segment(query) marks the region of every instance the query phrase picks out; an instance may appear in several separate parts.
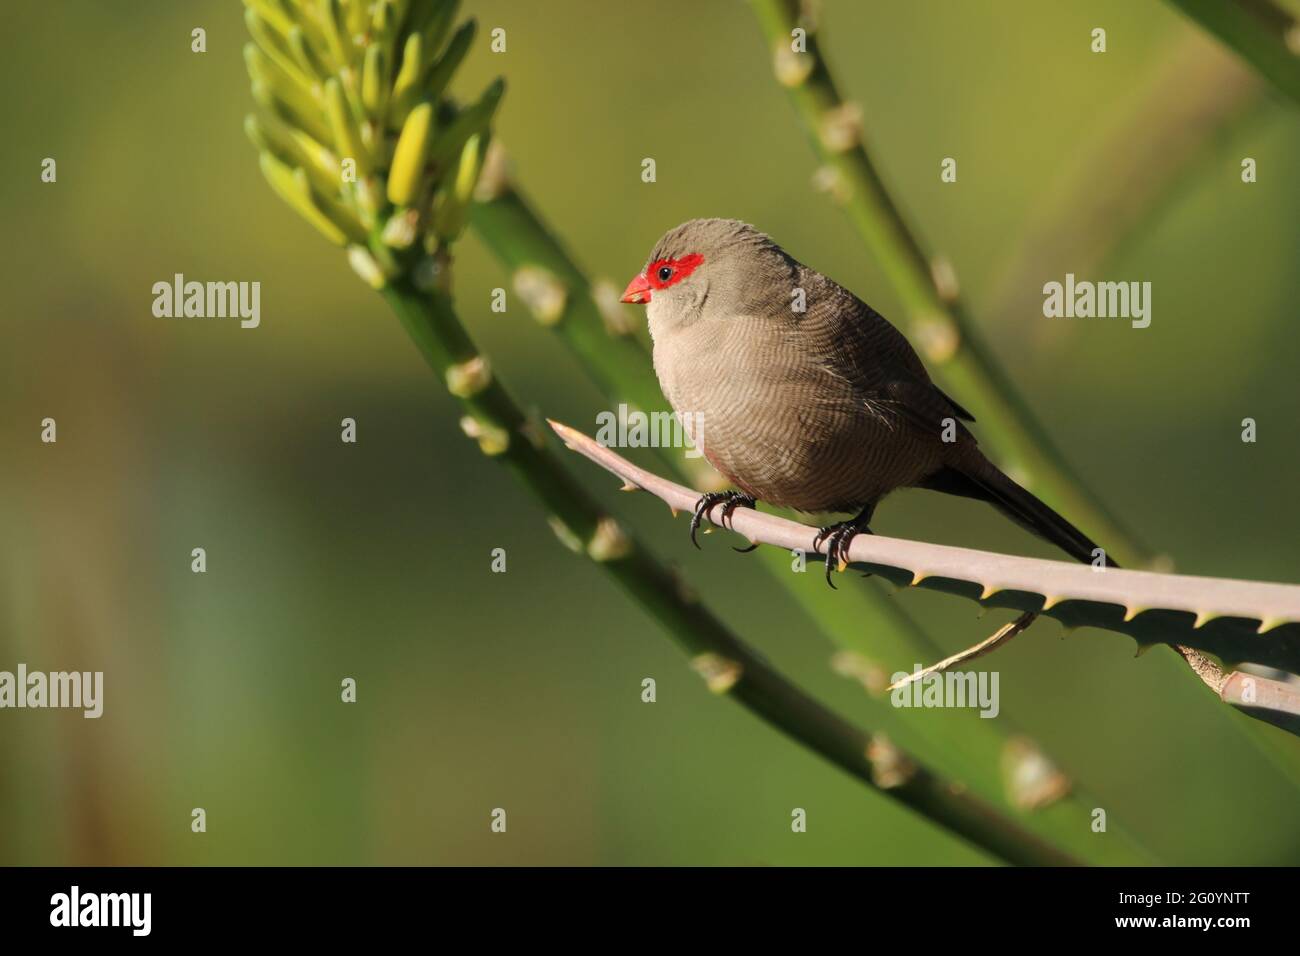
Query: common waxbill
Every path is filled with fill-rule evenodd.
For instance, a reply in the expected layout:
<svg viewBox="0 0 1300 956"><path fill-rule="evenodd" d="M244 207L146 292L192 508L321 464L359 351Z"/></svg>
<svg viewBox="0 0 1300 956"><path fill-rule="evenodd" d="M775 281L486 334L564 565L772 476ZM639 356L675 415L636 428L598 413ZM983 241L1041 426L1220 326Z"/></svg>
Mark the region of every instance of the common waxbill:
<svg viewBox="0 0 1300 956"><path fill-rule="evenodd" d="M827 573L844 562L852 536L868 528L878 501L897 488L918 487L988 501L1014 521L1085 563L1094 561L1094 542L990 463L963 422L975 419L933 383L916 352L892 324L841 286L791 257L767 236L742 221L698 218L672 229L658 241L642 272L629 283L621 301L646 304L656 373L666 397L709 462L741 491L705 494L698 503L691 524L692 541L704 513L724 501L724 519L735 507L753 507L758 500L808 513L857 512L856 518L820 529L817 546L826 543Z"/></svg>

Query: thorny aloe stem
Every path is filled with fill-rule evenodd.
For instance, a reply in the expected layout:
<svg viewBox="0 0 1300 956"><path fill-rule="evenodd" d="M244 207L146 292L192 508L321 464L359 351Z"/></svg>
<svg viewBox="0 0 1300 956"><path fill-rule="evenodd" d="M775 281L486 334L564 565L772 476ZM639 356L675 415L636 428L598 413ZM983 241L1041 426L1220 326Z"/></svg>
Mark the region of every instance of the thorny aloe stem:
<svg viewBox="0 0 1300 956"><path fill-rule="evenodd" d="M1295 104L1300 104L1300 25L1295 16L1271 0L1168 0L1171 4L1234 50Z"/></svg>
<svg viewBox="0 0 1300 956"><path fill-rule="evenodd" d="M476 232L521 285L535 317L563 340L607 397L651 413L667 409L647 353L617 302L618 290L606 283L592 283L506 173L504 154L495 146L469 218ZM773 549L761 549L756 556L836 646L846 649L837 657L836 668L881 692L891 670L943 656L943 652L898 604L874 588L846 588L832 594L820 587L806 587L790 571L788 555ZM1032 779L1029 786L1020 786L1019 778L1007 773L1009 802L1021 809L1033 808L1035 830L1097 862L1113 865L1152 862L1149 854L1120 829L1113 828L1106 843L1096 841L1087 826L1089 808L1097 804L1076 783L1068 793L1048 782L1065 779L1057 770ZM979 784L988 793L998 792L999 768L1032 744L1017 736L1005 711L996 722L950 712L927 712L924 720L911 721L908 729L950 768ZM896 721L908 712L889 707L869 696L882 723ZM665 462L683 474L691 459L663 454ZM696 488L704 484L695 474L686 476ZM1037 754L1035 766L1051 766Z"/></svg>
<svg viewBox="0 0 1300 956"><path fill-rule="evenodd" d="M762 719L863 782L1009 863L1032 865L1065 865L1075 861L956 785L924 767L881 736L860 731L798 689L736 637L702 605L686 596L681 582L595 504L544 445L534 426L494 376L473 391L456 393L470 414L465 427L488 453L500 458L558 520L560 536L580 545L655 618L692 658L693 666L715 692L729 694ZM457 380L459 369L488 365L474 347L443 292L424 293L400 277L381 290L432 369L449 383Z"/></svg>
<svg viewBox="0 0 1300 956"><path fill-rule="evenodd" d="M815 22L802 16L800 0L751 0L775 61L776 76L790 94L824 167L819 177L833 198L844 210L901 299L913 339L959 400L973 407L982 434L1005 469L1106 547L1124 565L1140 565L1149 560L1149 552L1125 529L1098 498L1079 482L977 333L962 304L950 271L925 251L885 187L876 166L863 145L860 112L841 98L818 45ZM804 31L802 52L794 51L796 29Z"/></svg>
<svg viewBox="0 0 1300 956"><path fill-rule="evenodd" d="M269 183L285 201L332 242L347 246L349 263L395 310L425 359L468 411L461 425L487 455L500 458L552 513L559 537L609 571L685 647L713 691L730 693L763 719L859 779L1009 863L1068 864L1073 859L917 762L882 736L859 731L795 687L734 636L590 499L546 448L544 435L511 398L457 318L452 305L449 249L462 230L488 145L491 118L503 90L498 80L476 104L460 110L442 96L468 46L473 24L460 27L437 56L456 13L454 0L324 0L319 5L276 0L246 0L248 26L257 43L246 52L256 98L270 115L245 123Z"/></svg>
<svg viewBox="0 0 1300 956"><path fill-rule="evenodd" d="M851 542L847 559L903 586L919 586L1058 618L1072 626L1089 625L1125 633L1144 644L1187 642L1176 648L1204 681L1220 694L1226 678L1197 648L1229 659L1254 661L1300 673L1300 590L1299 586L1108 569L1099 571L1071 563L1026 558L864 534ZM638 467L579 431L552 421L551 426L571 448L622 479L626 485L651 492L675 510L691 508L700 494ZM753 543L821 554L811 527L751 509L736 509L725 523ZM1245 712L1285 727L1293 723L1300 695L1279 682L1256 678L1260 686L1270 685ZM1256 628L1236 626L1241 621L1273 624L1273 633L1259 635ZM714 505L705 517L718 527L724 526L720 505ZM1216 634L1204 633L1216 618L1230 626ZM1237 707L1243 701L1220 696ZM1278 721L1261 713L1275 710ZM1196 610L1211 605L1223 611Z"/></svg>

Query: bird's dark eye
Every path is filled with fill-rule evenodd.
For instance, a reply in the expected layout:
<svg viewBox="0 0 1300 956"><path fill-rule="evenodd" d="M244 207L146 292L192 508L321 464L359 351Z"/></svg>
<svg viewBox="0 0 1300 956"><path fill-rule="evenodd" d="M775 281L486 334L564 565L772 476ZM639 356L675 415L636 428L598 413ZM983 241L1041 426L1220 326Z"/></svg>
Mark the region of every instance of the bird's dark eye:
<svg viewBox="0 0 1300 956"><path fill-rule="evenodd" d="M673 275L672 267L664 266L658 270L658 279L662 282L667 282Z"/></svg>

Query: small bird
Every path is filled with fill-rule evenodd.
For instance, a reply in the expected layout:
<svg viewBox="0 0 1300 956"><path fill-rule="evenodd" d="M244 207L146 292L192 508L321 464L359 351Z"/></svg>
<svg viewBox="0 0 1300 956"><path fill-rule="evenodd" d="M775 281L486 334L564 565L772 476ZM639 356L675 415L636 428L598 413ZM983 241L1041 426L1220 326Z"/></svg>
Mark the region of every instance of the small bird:
<svg viewBox="0 0 1300 956"><path fill-rule="evenodd" d="M738 491L705 494L697 503L689 531L693 542L703 515L722 501L724 522L737 507L755 507L759 500L811 514L857 512L854 518L821 528L815 546L826 545L826 576L844 566L853 536L866 532L880 499L898 488L919 487L989 502L1006 516L1086 564L1100 555L1108 566L1116 567L1084 534L997 468L981 451L966 424L974 417L933 383L916 351L893 325L846 289L791 257L770 238L743 221L696 218L669 231L657 242L644 268L627 286L621 301L646 304L655 371L665 395L703 455Z"/></svg>

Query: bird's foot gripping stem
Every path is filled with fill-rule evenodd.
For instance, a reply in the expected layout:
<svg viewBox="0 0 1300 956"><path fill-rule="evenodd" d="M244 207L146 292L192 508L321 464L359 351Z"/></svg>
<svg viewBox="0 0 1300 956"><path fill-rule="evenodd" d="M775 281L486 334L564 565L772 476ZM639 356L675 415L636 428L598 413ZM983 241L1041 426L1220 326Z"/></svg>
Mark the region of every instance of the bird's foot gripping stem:
<svg viewBox="0 0 1300 956"><path fill-rule="evenodd" d="M725 492L712 492L702 495L696 504L690 525L690 539L697 548L701 548L695 535L704 518L713 507L720 503L724 504L719 522L724 526L737 507L755 508L756 499L741 492L732 490ZM733 549L743 553L754 549L758 545L752 545L745 549Z"/></svg>
<svg viewBox="0 0 1300 956"><path fill-rule="evenodd" d="M820 528L814 540L814 547L820 549L822 545L826 544L826 580L832 589L836 588L831 577L832 570L841 570L848 565L849 547L854 537L861 533L873 534L868 525L874 510L872 506L853 519Z"/></svg>

